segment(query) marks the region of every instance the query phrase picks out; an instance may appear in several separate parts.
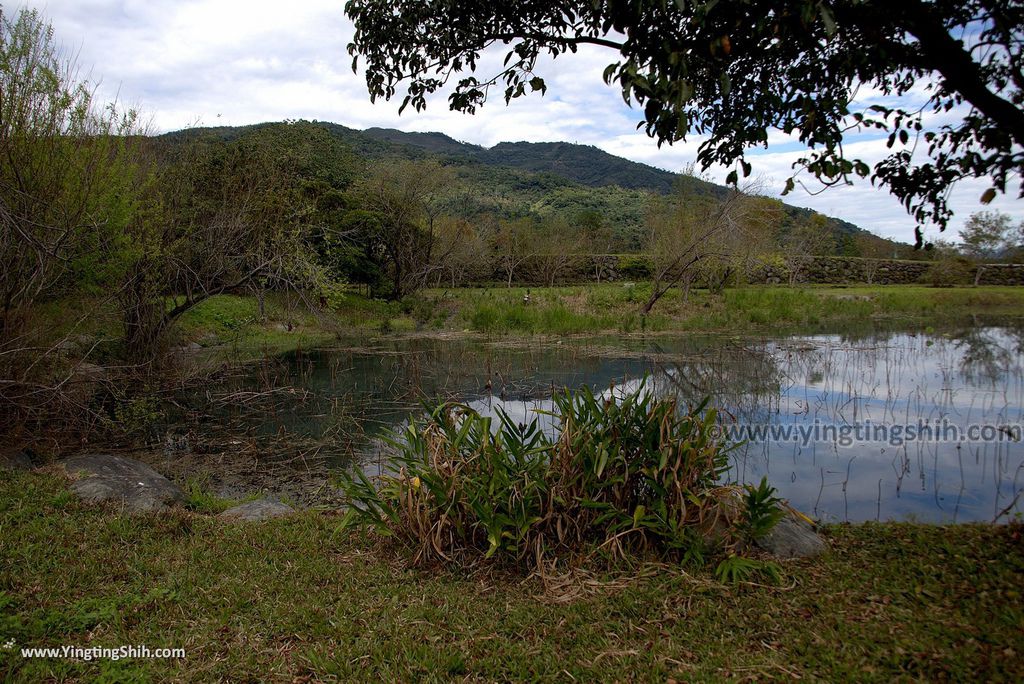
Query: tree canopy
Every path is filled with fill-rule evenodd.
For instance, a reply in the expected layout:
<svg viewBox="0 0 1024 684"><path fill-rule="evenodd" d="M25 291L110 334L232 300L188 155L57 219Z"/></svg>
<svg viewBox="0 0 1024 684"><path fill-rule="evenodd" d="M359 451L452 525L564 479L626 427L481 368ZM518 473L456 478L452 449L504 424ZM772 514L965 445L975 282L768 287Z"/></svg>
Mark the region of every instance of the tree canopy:
<svg viewBox="0 0 1024 684"><path fill-rule="evenodd" d="M1024 221L1014 224L1010 215L998 212L976 212L969 217L962 232L963 249L968 256L978 259L1002 259L1010 261L1019 258L1024 251Z"/></svg>
<svg viewBox="0 0 1024 684"><path fill-rule="evenodd" d="M699 148L698 161L704 169L716 164L735 167L728 180L751 173L745 151L767 143L770 130L794 135L808 148L786 185L789 192L804 169L828 187L863 177L893 193L921 225L930 221L943 229L951 216L948 200L950 188L964 178L986 178L991 185L981 198L985 203L1016 185L1024 197L1024 6L1014 0L750 0L731 2L687 0L529 0L477 2L472 0L349 0L345 10L357 29L349 48L355 69L362 57L371 99L395 97L404 83L403 107L425 108L428 96L450 84L449 106L472 114L495 88L503 88L505 101L547 89L543 77L535 72L539 57L576 52L581 45L601 45L617 54L603 74L607 84L618 83L626 102L643 108L642 128L661 143L673 143L693 134L708 136ZM890 154L873 166L844 150L843 141L855 132L880 129L887 132ZM500 73L482 77L476 74L484 50L495 43L509 48ZM881 102L906 101L913 105L874 105L855 112L853 104L859 88L870 88Z"/></svg>

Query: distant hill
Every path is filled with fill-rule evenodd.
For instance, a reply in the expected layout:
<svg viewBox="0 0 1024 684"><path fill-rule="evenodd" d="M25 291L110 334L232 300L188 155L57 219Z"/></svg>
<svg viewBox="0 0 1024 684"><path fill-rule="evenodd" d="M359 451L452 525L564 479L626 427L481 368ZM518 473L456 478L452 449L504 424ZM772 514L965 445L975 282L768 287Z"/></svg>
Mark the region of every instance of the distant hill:
<svg viewBox="0 0 1024 684"><path fill-rule="evenodd" d="M436 154L469 160L492 166L521 169L528 172L552 174L591 187L615 186L631 190L642 190L668 195L681 185L688 192L698 195L724 196L728 188L694 177L675 173L613 155L594 146L560 142L503 142L489 148L458 141L442 133L412 133L386 128L371 128L361 132L367 137L401 146L417 148ZM837 232L847 235L854 235L862 231L858 226L842 219L829 217ZM786 205L789 214L795 218L812 215L812 210Z"/></svg>
<svg viewBox="0 0 1024 684"><path fill-rule="evenodd" d="M475 155L487 151L483 147L463 142L459 142L447 135L439 132L430 132L424 133L400 131L396 129L378 128L374 127L364 130L362 134L375 139L382 140L400 145L408 145L424 149L435 154L450 155Z"/></svg>
<svg viewBox="0 0 1024 684"><path fill-rule="evenodd" d="M671 192L678 176L669 172L618 157L592 146L557 142L552 143L502 142L481 154L481 160L488 164L514 167L534 172L551 172L592 187L614 185L629 189L645 189L664 194Z"/></svg>
<svg viewBox="0 0 1024 684"><path fill-rule="evenodd" d="M726 191L724 187L612 155L594 146L560 142L503 142L489 148L457 141L443 133L409 133L393 129L371 128L362 132L366 136L396 144L421 148L433 153L469 159L488 165L519 169L536 173L550 173L592 187L616 186L627 189L645 190L668 195L682 179L698 194L722 194Z"/></svg>
<svg viewBox="0 0 1024 684"><path fill-rule="evenodd" d="M354 129L330 122L314 122L346 145L356 157L368 162L392 158L411 159L436 158L455 169L466 190L460 201L461 210L470 216L488 214L511 217L559 213L570 217L583 212L595 212L605 217L620 237L625 248L638 249L642 239L644 214L649 193L668 194L679 188L696 196L723 196L728 188L691 176L675 173L612 155L594 146L560 142L503 142L489 148L460 141L440 132L407 132L386 128ZM221 127L180 131L166 134L163 138L177 140L195 136L211 136L226 140L234 139L245 132L277 124L268 123L241 127ZM842 219L830 218L829 225L836 235L837 252L849 252L855 237L863 232L859 227ZM785 205L791 221L813 215L812 210Z"/></svg>

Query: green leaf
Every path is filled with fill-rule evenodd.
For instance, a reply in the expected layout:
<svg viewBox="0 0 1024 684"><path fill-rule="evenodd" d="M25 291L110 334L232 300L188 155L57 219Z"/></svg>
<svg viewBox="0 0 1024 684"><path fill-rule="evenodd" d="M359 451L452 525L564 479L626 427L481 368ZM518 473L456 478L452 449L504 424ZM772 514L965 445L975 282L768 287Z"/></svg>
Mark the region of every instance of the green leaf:
<svg viewBox="0 0 1024 684"><path fill-rule="evenodd" d="M489 548L485 554L485 558L488 558L492 557L499 547L499 541L498 534L493 531L489 531L488 536Z"/></svg>
<svg viewBox="0 0 1024 684"><path fill-rule="evenodd" d="M606 84L610 84L613 77L619 65L617 63L613 63L608 65L605 69L602 76L603 79Z"/></svg>
<svg viewBox="0 0 1024 684"><path fill-rule="evenodd" d="M633 523L634 527L638 526L640 521L644 516L646 512L646 509L644 505L638 505L635 510L633 516Z"/></svg>
<svg viewBox="0 0 1024 684"><path fill-rule="evenodd" d="M598 456L597 465L595 469L595 473L597 477L601 477L607 464L609 457L609 452L606 448L602 448Z"/></svg>
<svg viewBox="0 0 1024 684"><path fill-rule="evenodd" d="M829 37L835 34L837 27L834 17L830 9L826 5L822 4L820 6L820 15L825 26L826 33Z"/></svg>

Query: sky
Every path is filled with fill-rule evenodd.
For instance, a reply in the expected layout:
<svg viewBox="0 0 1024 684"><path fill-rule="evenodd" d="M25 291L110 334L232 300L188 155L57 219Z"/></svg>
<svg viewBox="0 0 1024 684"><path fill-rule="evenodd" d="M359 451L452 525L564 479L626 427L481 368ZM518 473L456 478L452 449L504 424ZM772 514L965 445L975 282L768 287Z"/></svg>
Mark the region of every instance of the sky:
<svg viewBox="0 0 1024 684"><path fill-rule="evenodd" d="M192 126L239 125L287 119L325 120L360 129L376 126L412 131L439 131L459 140L489 147L502 141L563 141L593 145L615 155L672 171L682 171L694 162L701 137L661 148L636 127L642 113L625 105L618 88L605 86L600 75L618 54L595 46L585 46L577 53L541 63L537 71L548 82L547 94L520 98L507 107L500 93L472 116L449 111L444 94L436 93L425 111L397 113L401 100L370 103L361 73L353 73L346 47L355 30L343 13L344 0L245 0L51 0L24 5L38 9L53 26L56 40L76 58L84 76L98 83L98 97L141 109L156 133ZM912 243L914 222L891 195L866 181L813 194L799 187L784 200L850 221L881 236ZM802 147L779 132L770 137L767 149L752 150L747 157L766 195L779 196ZM1024 203L1012 194L983 206L978 199L989 185L983 180L961 182L951 197L956 216L944 235L931 228L927 238L957 239L959 229L972 212L997 209L1024 221ZM853 137L844 149L870 163L886 155L885 134L872 133ZM489 77L497 72L505 52L500 49L486 55L481 72ZM712 180L723 181L729 169L713 168L705 172ZM874 92L863 91L858 101L866 105L876 101ZM7 12L23 5L4 5Z"/></svg>

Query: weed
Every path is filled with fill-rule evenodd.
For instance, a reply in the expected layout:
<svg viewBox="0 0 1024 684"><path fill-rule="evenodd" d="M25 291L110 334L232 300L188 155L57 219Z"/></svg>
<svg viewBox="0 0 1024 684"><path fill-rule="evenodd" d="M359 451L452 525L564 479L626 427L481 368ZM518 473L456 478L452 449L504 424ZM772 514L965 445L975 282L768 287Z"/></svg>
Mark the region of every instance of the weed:
<svg viewBox="0 0 1024 684"><path fill-rule="evenodd" d="M163 418L163 411L159 397L151 395L115 397L110 428L128 435L146 435L153 430L152 426Z"/></svg>
<svg viewBox="0 0 1024 684"><path fill-rule="evenodd" d="M716 579L725 584L736 584L762 578L777 584L781 581L782 573L777 563L752 559L741 556L730 554L719 563L715 571Z"/></svg>
<svg viewBox="0 0 1024 684"><path fill-rule="evenodd" d="M414 562L490 559L495 556L539 568L546 557L568 557L597 550L613 560L627 560L638 553L685 557L690 563L702 562L711 546L735 544L752 518L744 515L737 489L718 484L727 469L727 448L713 438L716 412L699 405L693 412L681 414L673 398L655 398L643 385L634 393L597 396L588 388L556 395L553 413L561 427L556 438L541 430L537 419L522 425L500 412L498 426L463 404L443 404L432 411L424 423L413 422L400 437L392 440L394 471L373 481L360 471L342 477L342 487L354 502L345 523L371 526L414 547ZM759 529L770 527L773 492L765 483L754 495L754 519Z"/></svg>
<svg viewBox="0 0 1024 684"><path fill-rule="evenodd" d="M190 510L199 513L216 514L246 501L254 500L257 496L255 495L239 500L220 497L210 492L204 480L192 478L186 481L184 488L185 496L184 506Z"/></svg>
<svg viewBox="0 0 1024 684"><path fill-rule="evenodd" d="M775 489L768 484L767 478L763 477L758 486L744 485L745 494L744 499L744 519L742 525L743 530L748 540L753 541L766 535L784 515L784 510L780 505L781 501L775 494Z"/></svg>

